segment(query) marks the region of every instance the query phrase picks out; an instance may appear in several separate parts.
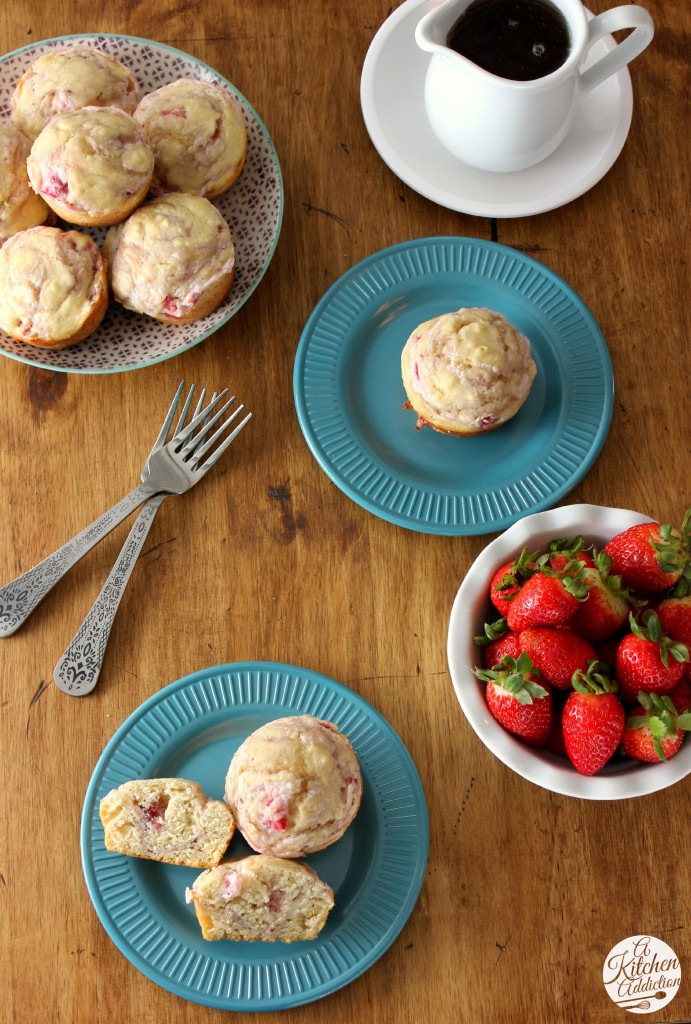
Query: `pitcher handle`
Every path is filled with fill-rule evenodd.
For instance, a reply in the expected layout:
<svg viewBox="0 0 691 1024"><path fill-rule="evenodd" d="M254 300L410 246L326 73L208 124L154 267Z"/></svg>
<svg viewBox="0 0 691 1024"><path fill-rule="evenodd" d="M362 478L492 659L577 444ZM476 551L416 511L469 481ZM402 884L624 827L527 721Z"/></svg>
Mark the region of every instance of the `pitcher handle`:
<svg viewBox="0 0 691 1024"><path fill-rule="evenodd" d="M604 12L589 21L586 53L597 40L616 31L631 29L630 34L605 55L580 75L580 88L583 95L630 62L646 48L653 38L654 28L652 19L648 11L634 4L614 8Z"/></svg>

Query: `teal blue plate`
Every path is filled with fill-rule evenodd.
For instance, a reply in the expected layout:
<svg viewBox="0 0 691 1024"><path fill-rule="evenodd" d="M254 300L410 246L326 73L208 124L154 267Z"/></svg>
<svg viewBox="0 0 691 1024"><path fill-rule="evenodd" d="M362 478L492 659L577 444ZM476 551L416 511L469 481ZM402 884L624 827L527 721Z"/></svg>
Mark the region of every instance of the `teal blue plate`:
<svg viewBox="0 0 691 1024"><path fill-rule="evenodd" d="M86 793L81 826L81 854L88 891L105 930L124 956L152 981L179 996L199 1004L234 1011L266 1011L298 1006L325 997L364 973L391 945L405 924L417 900L425 874L429 842L428 814L420 779L405 746L390 725L372 706L346 687L320 674L284 664L252 662L217 667L195 673L163 688L132 714L115 733L98 761ZM339 841L306 859L335 892L335 906L317 940L298 944L203 941L192 905L185 904L185 890L200 872L196 870L139 860L106 851L99 815L99 801L109 790L130 779L174 776L195 779L209 796L223 798L225 775L234 751L249 734L270 720L294 714L308 714L335 722L353 744L363 775L363 801L356 819ZM252 852L237 832L228 851L229 858Z"/></svg>
<svg viewBox="0 0 691 1024"><path fill-rule="evenodd" d="M581 480L598 456L606 437L612 415L614 386L610 356L602 332L581 298L557 275L535 259L498 243L462 237L415 239L375 253L346 272L321 298L305 325L296 353L293 384L298 420L310 450L330 479L352 500L384 520L424 533L454 535L484 534L505 529L521 517L553 506ZM529 338L538 373L520 413L498 430L479 437L461 439L415 428L416 415L403 407L406 397L401 380L400 355L408 336L422 321L462 307L485 306L500 312Z"/></svg>

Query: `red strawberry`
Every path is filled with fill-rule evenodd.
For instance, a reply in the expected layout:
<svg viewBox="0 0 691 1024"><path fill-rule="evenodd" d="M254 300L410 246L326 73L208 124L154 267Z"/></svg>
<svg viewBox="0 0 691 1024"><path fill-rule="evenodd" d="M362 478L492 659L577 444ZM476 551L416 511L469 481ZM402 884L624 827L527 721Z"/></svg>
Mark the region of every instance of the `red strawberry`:
<svg viewBox="0 0 691 1024"><path fill-rule="evenodd" d="M483 634L474 638L476 644L482 648L482 663L484 668L490 668L500 663L505 656L511 656L517 659L521 652L521 648L518 634L508 631L505 619L501 618L492 623L485 623Z"/></svg>
<svg viewBox="0 0 691 1024"><path fill-rule="evenodd" d="M612 538L605 546L604 550L612 559L613 572L621 576L626 586L636 591L655 592L673 586L682 576L690 558L691 532L691 508L686 513L681 531L675 529L670 524L646 523L633 526Z"/></svg>
<svg viewBox="0 0 691 1024"><path fill-rule="evenodd" d="M582 575L585 571L581 567L558 573L544 567L525 582L510 604L506 616L509 628L516 633L532 627L563 625L573 616L581 601L585 600L587 590L582 580Z"/></svg>
<svg viewBox="0 0 691 1024"><path fill-rule="evenodd" d="M689 660L689 652L685 645L673 641L663 634L659 619L653 610L646 610L640 623L631 613L630 618L631 631L621 641L617 649L615 671L622 698L627 701L635 701L640 691L648 693L668 693L684 675L686 664Z"/></svg>
<svg viewBox="0 0 691 1024"><path fill-rule="evenodd" d="M611 558L602 552L595 552L595 566L585 569L583 574L588 587L586 599L580 603L568 626L592 643L598 643L611 637L618 632L627 621L630 610L628 589L622 587L621 578L610 574Z"/></svg>
<svg viewBox="0 0 691 1024"><path fill-rule="evenodd" d="M475 669L475 675L487 683L486 698L490 713L505 729L531 746L540 747L546 743L550 733L552 722L552 703L551 692L540 684L529 657L522 653L518 659L507 656L499 666L490 670Z"/></svg>
<svg viewBox="0 0 691 1024"><path fill-rule="evenodd" d="M581 535L574 538L553 540L549 546L549 563L552 568L558 571L562 571L568 563L575 559L581 561L584 566L593 566L594 562L591 554L585 548L585 542Z"/></svg>
<svg viewBox="0 0 691 1024"><path fill-rule="evenodd" d="M672 596L665 599L657 606L656 611L664 633L687 647L691 647L691 593L680 597Z"/></svg>
<svg viewBox="0 0 691 1024"><path fill-rule="evenodd" d="M559 699L565 697L564 691L555 690L553 694L553 718L552 725L549 736L545 745L546 749L564 758L567 758L566 750L563 733L563 726L562 719L564 700Z"/></svg>
<svg viewBox="0 0 691 1024"><path fill-rule="evenodd" d="M689 680L687 666L687 672L682 678L666 695L671 700L675 707L678 714L680 715L687 711L691 710L691 684Z"/></svg>
<svg viewBox="0 0 691 1024"><path fill-rule="evenodd" d="M567 627L553 629L542 627L525 630L519 634L521 649L530 655L533 664L539 671L546 682L559 689L570 689L572 677L577 670L586 671L590 661L598 661L596 653L591 644Z"/></svg>
<svg viewBox="0 0 691 1024"><path fill-rule="evenodd" d="M625 722L625 711L616 693L616 681L608 678L597 671L598 663L593 663L586 674L577 673L573 680L574 691L568 696L562 715L563 736L568 758L580 774L588 776L594 775L607 763L618 748L621 741Z"/></svg>
<svg viewBox="0 0 691 1024"><path fill-rule="evenodd" d="M599 661L603 662L609 665L613 675L616 658L616 651L622 636L618 635L602 642L594 645L596 652Z"/></svg>
<svg viewBox="0 0 691 1024"><path fill-rule="evenodd" d="M525 581L536 571L535 564L540 552L535 552L530 555L525 547L517 559L505 563L495 572L490 585L490 599L502 616L506 615L508 605Z"/></svg>
<svg viewBox="0 0 691 1024"><path fill-rule="evenodd" d="M674 704L668 696L640 693L638 704L627 719L623 739L623 749L628 756L639 761L653 763L666 760L675 755L682 743L684 730L691 730L691 713L678 714Z"/></svg>

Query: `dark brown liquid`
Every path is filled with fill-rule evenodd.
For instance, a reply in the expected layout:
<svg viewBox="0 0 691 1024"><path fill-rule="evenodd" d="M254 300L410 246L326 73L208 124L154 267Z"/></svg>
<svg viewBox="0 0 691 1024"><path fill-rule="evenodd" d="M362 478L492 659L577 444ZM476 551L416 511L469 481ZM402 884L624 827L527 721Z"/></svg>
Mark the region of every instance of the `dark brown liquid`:
<svg viewBox="0 0 691 1024"><path fill-rule="evenodd" d="M451 28L446 40L447 46L494 75L511 80L526 81L544 77L559 68L567 58L570 47L570 35L565 19L556 8L544 0L474 0Z"/></svg>

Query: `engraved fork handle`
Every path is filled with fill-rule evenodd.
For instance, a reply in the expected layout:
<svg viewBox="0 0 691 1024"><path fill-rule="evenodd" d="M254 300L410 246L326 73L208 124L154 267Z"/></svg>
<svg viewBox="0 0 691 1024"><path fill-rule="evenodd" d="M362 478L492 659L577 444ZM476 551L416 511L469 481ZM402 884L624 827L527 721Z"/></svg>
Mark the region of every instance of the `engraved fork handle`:
<svg viewBox="0 0 691 1024"><path fill-rule="evenodd" d="M108 640L118 607L130 577L147 537L157 511L167 494L159 494L149 500L141 510L99 595L70 643L55 667L54 680L59 689L73 696L84 696L93 690L99 677Z"/></svg>
<svg viewBox="0 0 691 1024"><path fill-rule="evenodd" d="M37 565L0 589L0 637L10 636L19 629L38 604L64 575L73 566L107 534L156 492L150 485L141 484L119 502L76 536Z"/></svg>

